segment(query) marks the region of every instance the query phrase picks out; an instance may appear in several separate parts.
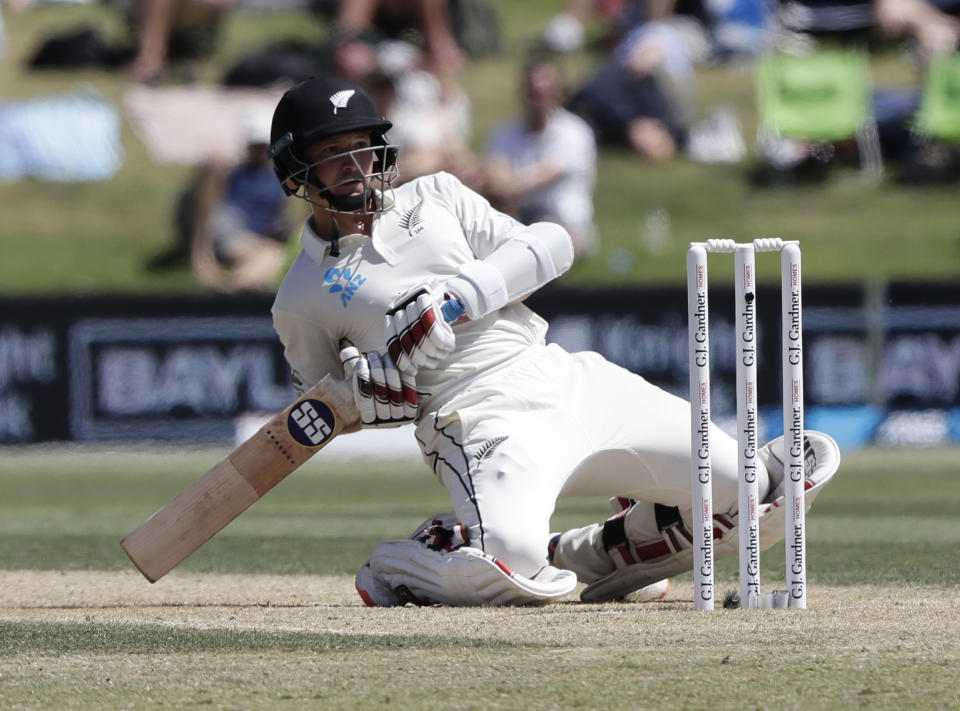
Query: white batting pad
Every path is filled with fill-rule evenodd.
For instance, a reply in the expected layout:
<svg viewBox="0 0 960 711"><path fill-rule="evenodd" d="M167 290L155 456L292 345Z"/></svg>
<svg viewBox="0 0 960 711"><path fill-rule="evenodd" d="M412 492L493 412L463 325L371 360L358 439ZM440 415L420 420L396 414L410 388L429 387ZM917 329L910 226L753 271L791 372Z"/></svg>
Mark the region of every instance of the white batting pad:
<svg viewBox="0 0 960 711"><path fill-rule="evenodd" d="M804 434L809 441L816 458L816 466L806 476L806 489L804 495L804 506L806 511L810 510L813 501L823 488L833 477L840 465L841 457L839 446L833 438L822 432L806 430ZM784 505L784 497L782 491L772 501L762 504L759 508L760 522L760 549L765 550L783 538L785 510ZM779 437L766 445L758 451L758 456L764 463L770 475L771 486L783 479L783 438Z"/></svg>
<svg viewBox="0 0 960 711"><path fill-rule="evenodd" d="M675 538L681 547L671 554L653 561L642 561L620 568L587 586L580 594L583 602L599 602L622 598L633 592L667 578L691 571L693 564L693 550L689 541L681 536ZM816 466L806 475L807 487L804 498L805 509L809 510L814 499L835 474L840 464L840 451L836 442L829 436L820 432L808 430L804 433L809 440L816 456ZM784 499L781 495L770 502L759 506L759 530L760 550L766 550L784 537ZM782 438L777 438L760 450L760 455L771 475L771 480L777 480L776 468L780 462L779 478L782 479ZM735 527L724 532L721 538L714 538L714 555L717 560L738 552L738 529ZM631 541L634 545L641 546L648 542Z"/></svg>
<svg viewBox="0 0 960 711"><path fill-rule="evenodd" d="M623 569L617 570L584 588L580 596L582 601L588 603L602 602L626 598L634 592L657 584L661 581L691 570L693 563L692 557L693 551L691 547L653 562L640 562ZM736 550L735 543L732 551Z"/></svg>
<svg viewBox="0 0 960 711"><path fill-rule="evenodd" d="M413 601L422 604L444 604L456 606L496 606L541 604L564 597L575 588L577 581L574 572L545 567L534 580L515 573L497 559L475 548L464 546L449 552L432 550L417 540L388 540L377 545L368 563L374 576L392 590L399 591L399 602ZM406 599L408 591L412 599Z"/></svg>

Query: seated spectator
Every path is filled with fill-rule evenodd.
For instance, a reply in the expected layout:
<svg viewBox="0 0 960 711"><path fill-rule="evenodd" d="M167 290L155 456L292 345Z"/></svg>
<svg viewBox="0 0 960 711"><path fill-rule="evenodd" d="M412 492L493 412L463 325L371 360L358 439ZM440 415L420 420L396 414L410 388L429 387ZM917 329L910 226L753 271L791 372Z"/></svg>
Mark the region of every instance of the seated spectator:
<svg viewBox="0 0 960 711"><path fill-rule="evenodd" d="M627 35L597 73L575 92L567 107L585 119L592 127L600 145L627 145L641 158L660 163L670 161L685 141L694 113L694 93L695 77L692 53L685 37L672 25L660 22L650 22L636 28Z"/></svg>
<svg viewBox="0 0 960 711"><path fill-rule="evenodd" d="M549 50L560 53L572 52L583 47L586 37L586 28L592 19L597 21L603 26L603 36L600 43L609 46L614 46L630 28L652 19L658 19L665 11L668 0L654 0L648 4L637 0L567 0L564 10L551 18L543 29L543 42Z"/></svg>
<svg viewBox="0 0 960 711"><path fill-rule="evenodd" d="M914 115L920 104L923 77L930 59L936 55L956 51L960 45L960 0L780 0L776 16L781 29L777 35L774 48L783 52L802 53L819 45L832 44L861 46L879 32L888 38L904 40L915 58L918 71L917 80L913 86L874 84L872 92L872 111L883 161L901 165L901 179L925 181L928 148L937 155L937 147L931 147L915 132ZM781 154L786 158L775 181L779 182L808 164L818 168L810 173L815 177L822 177L820 166L827 159L810 151L808 146L797 142L797 149ZM932 172L940 173L940 167L935 165Z"/></svg>
<svg viewBox="0 0 960 711"><path fill-rule="evenodd" d="M172 250L151 260L147 268L158 269L189 261L199 282L225 292L271 290L283 267L285 259L285 245L290 233L290 225L285 216L286 201L267 155L269 140L270 116L262 116L248 124L247 156L238 164L231 167L219 161L205 162L178 199L175 210L176 243Z"/></svg>
<svg viewBox="0 0 960 711"><path fill-rule="evenodd" d="M239 0L130 0L127 4L128 20L137 37L137 53L127 69L132 78L138 81L151 82L159 79L167 64L167 59L195 59L208 55L212 50L222 20L226 11Z"/></svg>
<svg viewBox="0 0 960 711"><path fill-rule="evenodd" d="M314 4L317 10L331 21L332 35L331 45L335 46L346 40L361 39L372 44L391 39L403 39L411 29L420 35L427 68L445 80L464 67L466 60L454 34L448 0L321 0Z"/></svg>
<svg viewBox="0 0 960 711"><path fill-rule="evenodd" d="M772 13L768 0L590 0L567 0L565 10L551 18L543 30L543 43L553 52L569 52L582 48L586 35L586 28L592 21L601 26L600 46L607 48L616 47L630 31L647 23L665 22L673 25L702 45L713 61L727 61L743 57L751 57L768 48Z"/></svg>
<svg viewBox="0 0 960 711"><path fill-rule="evenodd" d="M86 26L58 32L44 39L31 60L30 67L37 68L75 69L92 66L98 66L110 69L125 67L131 79L146 83L157 83L163 76L169 61L182 63L179 67L186 79L193 80L195 73L189 63L212 55L222 21L228 9L241 0L102 0L122 15L127 27L127 35L118 41L111 41L98 28ZM40 0L17 0L16 8L25 8Z"/></svg>
<svg viewBox="0 0 960 711"><path fill-rule="evenodd" d="M465 63L464 51L471 56L485 56L498 53L503 45L497 3L491 0L313 0L310 7L330 24L334 43L341 37L360 37L374 43L387 39L410 41L421 47L425 52L430 70L438 74L447 71L458 71Z"/></svg>
<svg viewBox="0 0 960 711"><path fill-rule="evenodd" d="M956 51L960 37L960 0L781 0L778 4L776 14L778 25L789 34L778 36L777 49L793 49L792 45L809 46L819 39L861 39L877 28L888 37L909 40L915 44L922 60L933 54Z"/></svg>
<svg viewBox="0 0 960 711"><path fill-rule="evenodd" d="M887 35L895 37L909 37L914 41L924 62L932 55L954 52L960 49L960 0L874 0L877 20L880 27Z"/></svg>
<svg viewBox="0 0 960 711"><path fill-rule="evenodd" d="M471 129L469 98L464 90L454 81L445 82L430 70L424 54L414 46L402 41L383 41L374 46L356 39L342 44L334 53L334 72L366 87L381 114L390 119L393 126L388 135L389 140L399 148L398 166L400 170L399 181L406 181L442 170L452 173L469 185L476 185L478 174L477 160L468 149Z"/></svg>
<svg viewBox="0 0 960 711"><path fill-rule="evenodd" d="M572 235L577 256L589 255L596 249L596 234L593 222L593 195L596 173L596 147L592 130L582 119L563 108L564 92L559 71L555 64L541 60L530 64L523 73L522 92L523 115L498 125L488 145L485 168L485 192L495 205L527 224L539 221L552 221L563 225Z"/></svg>

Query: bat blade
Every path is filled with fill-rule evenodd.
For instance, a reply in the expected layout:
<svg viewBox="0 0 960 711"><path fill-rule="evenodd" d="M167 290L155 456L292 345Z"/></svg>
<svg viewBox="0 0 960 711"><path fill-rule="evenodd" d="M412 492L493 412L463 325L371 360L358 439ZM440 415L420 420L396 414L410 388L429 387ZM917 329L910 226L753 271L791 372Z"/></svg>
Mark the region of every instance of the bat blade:
<svg viewBox="0 0 960 711"><path fill-rule="evenodd" d="M359 420L349 387L341 381L326 376L234 450L122 540L121 545L139 571L152 583L160 579L339 434L356 426Z"/></svg>

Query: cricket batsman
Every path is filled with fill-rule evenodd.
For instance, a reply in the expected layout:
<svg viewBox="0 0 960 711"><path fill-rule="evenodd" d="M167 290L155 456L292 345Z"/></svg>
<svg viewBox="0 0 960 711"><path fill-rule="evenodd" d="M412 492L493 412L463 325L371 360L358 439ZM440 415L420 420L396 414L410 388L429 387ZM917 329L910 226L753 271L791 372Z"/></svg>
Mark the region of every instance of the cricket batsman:
<svg viewBox="0 0 960 711"><path fill-rule="evenodd" d="M523 299L570 268L574 255L571 236L553 223L522 224L492 208L486 200L443 171L397 186L397 150L385 136L391 127L361 87L339 78L321 77L304 81L283 94L273 116L270 154L283 189L312 206L302 232L302 249L283 281L273 305L273 321L299 392L330 373L348 380L365 429L412 423L424 460L450 495L451 512L430 516L410 537L379 543L356 577L356 589L366 604L516 605L548 602L569 595L581 581L583 601L661 598L671 577L692 568L689 404L592 352L571 353L544 342L548 323L523 304ZM711 424L716 557L737 551L737 450L735 440ZM560 533L551 532L550 519L560 496L605 496L624 503L621 511L607 521ZM807 506L839 467L839 449L827 434L807 432ZM759 451L758 490L769 505L782 493L782 444L775 441ZM764 548L783 537L783 507L768 505L759 520Z"/></svg>

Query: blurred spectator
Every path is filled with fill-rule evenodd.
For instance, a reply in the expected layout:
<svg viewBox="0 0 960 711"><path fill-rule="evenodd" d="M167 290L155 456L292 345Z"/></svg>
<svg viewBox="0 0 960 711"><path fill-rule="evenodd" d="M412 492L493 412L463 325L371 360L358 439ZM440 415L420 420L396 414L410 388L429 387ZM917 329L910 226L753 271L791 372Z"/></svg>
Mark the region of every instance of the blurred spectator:
<svg viewBox="0 0 960 711"><path fill-rule="evenodd" d="M471 130L469 97L459 84L450 76L445 83L431 70L423 52L407 42L396 40L384 40L375 45L359 39L350 39L341 42L333 51L332 73L360 84L365 87L382 115L390 119L393 125L387 137L400 149L398 160L401 182L442 170L453 173L468 185L476 185L478 170L477 161L468 148Z"/></svg>
<svg viewBox="0 0 960 711"><path fill-rule="evenodd" d="M286 219L284 196L267 155L269 139L270 115L252 117L248 123L247 154L239 164L232 167L214 159L201 165L193 179L177 200L174 217L176 242L171 250L152 259L148 264L149 269L161 269L189 261L199 282L222 291L265 290L271 289L284 264L284 244L289 237L290 225Z"/></svg>
<svg viewBox="0 0 960 711"><path fill-rule="evenodd" d="M777 49L793 51L809 47L818 39L862 40L877 27L889 37L907 39L915 43L921 58L937 53L955 51L960 37L960 0L781 0L776 11L777 22L781 30L776 39Z"/></svg>
<svg viewBox="0 0 960 711"><path fill-rule="evenodd" d="M773 35L773 4L768 0L706 0L707 18L707 28L710 44L710 57L715 62L729 62L744 59L749 60L770 49Z"/></svg>
<svg viewBox="0 0 960 711"><path fill-rule="evenodd" d="M445 83L431 71L423 56L413 46L400 42L385 42L378 46L379 75L368 82L377 98L386 101L383 113L394 123L388 138L400 148L398 161L403 181L442 170L452 173L469 185L475 185L478 178L478 162L469 149L471 133L471 107L469 97L459 84L449 77Z"/></svg>
<svg viewBox="0 0 960 711"><path fill-rule="evenodd" d="M137 37L137 53L128 68L131 77L138 81L151 82L160 79L169 59L182 60L192 60L207 56L212 52L224 14L239 0L130 0L125 3L128 20Z"/></svg>
<svg viewBox="0 0 960 711"><path fill-rule="evenodd" d="M112 68L126 64L129 75L137 81L152 83L160 79L170 60L186 62L207 57L212 53L223 17L240 0L102 0L124 16L131 38L117 43L108 42L97 29L88 27L57 33L42 44L31 64L36 67L74 68L95 65ZM25 8L41 0L17 0L17 7Z"/></svg>
<svg viewBox="0 0 960 711"><path fill-rule="evenodd" d="M564 109L564 91L559 70L555 64L547 61L535 61L525 68L522 77L522 116L504 122L496 128L487 149L485 193L495 205L527 224L538 221L552 221L563 225L572 235L577 256L589 255L596 249L596 233L593 221L593 196L596 174L596 147L592 130L582 119Z"/></svg>
<svg viewBox="0 0 960 711"><path fill-rule="evenodd" d="M915 42L921 56L925 60L933 55L953 52L959 50L960 36L960 0L874 0L878 24L886 34L896 37L909 37Z"/></svg>
<svg viewBox="0 0 960 711"><path fill-rule="evenodd" d="M661 22L649 22L634 29L624 38L598 72L587 81L571 98L567 108L585 119L592 127L600 144L629 146L639 157L656 162L670 161L685 141L695 110L694 100L695 80L693 57L688 40L675 26Z"/></svg>
<svg viewBox="0 0 960 711"><path fill-rule="evenodd" d="M484 4L482 0L320 0L314 3L315 8L332 22L332 45L336 46L343 41L358 38L373 44L389 39L409 40L415 33L424 53L424 66L446 85L467 63L455 32L451 9L461 5Z"/></svg>
<svg viewBox="0 0 960 711"><path fill-rule="evenodd" d="M494 0L313 0L312 6L316 12L333 24L336 32L353 35L364 34L368 40L375 41L382 39L418 40L432 60L458 62L457 56L462 50L474 56L483 56L498 52L502 43L498 11Z"/></svg>
<svg viewBox="0 0 960 711"><path fill-rule="evenodd" d="M602 26L601 45L609 48L614 47L633 29L649 22L667 22L696 37L697 43L709 46L709 55L713 61L723 61L738 57L755 55L769 47L771 13L769 0L567 0L566 8L548 22L543 31L543 43L554 52L571 52L583 46L587 27L597 22Z"/></svg>
<svg viewBox="0 0 960 711"><path fill-rule="evenodd" d="M350 36L344 36L336 39L335 43L329 47L330 73L358 84L362 83L379 69L379 61L376 45L372 42L360 37Z"/></svg>
<svg viewBox="0 0 960 711"><path fill-rule="evenodd" d="M798 55L824 44L866 45L879 32L887 37L905 41L912 52L918 72L915 86L895 86L874 84L872 88L872 112L883 162L900 164L902 180L925 182L927 172L941 173L938 147L929 145L914 129L914 115L920 104L923 79L928 62L935 55L956 51L960 42L960 0L781 0L776 13L778 27L773 48ZM805 167L814 179L823 179L822 165L831 159L836 151L831 147L827 153L821 154L798 142L795 150L786 153L785 167L775 181L782 182L788 173L800 173Z"/></svg>
<svg viewBox="0 0 960 711"><path fill-rule="evenodd" d="M346 2L324 2L335 20L331 48L331 73L366 86L380 111L394 123L388 138L401 149L398 160L401 181L442 170L453 173L469 185L475 185L476 164L467 147L470 136L470 103L457 78L465 59L455 39L447 0L353 0ZM405 36L410 28L418 29L424 40L422 49L410 42L392 37Z"/></svg>
<svg viewBox="0 0 960 711"><path fill-rule="evenodd" d="M920 106L927 69L931 60L938 55L950 54L960 49L960 0L874 0L877 23L885 35L907 40L914 51L918 73L916 86L909 88L879 86L874 88L873 107L884 158L898 164L898 180L907 183L951 182L960 175L960 152L954 147L946 146L917 130L914 117Z"/></svg>
<svg viewBox="0 0 960 711"><path fill-rule="evenodd" d="M672 0L651 0L650 4L632 0L567 0L565 10L550 19L543 30L543 42L550 51L563 53L578 50L584 45L588 25L596 19L603 27L602 45L614 46L627 30L650 19L659 19L665 14L668 3L672 5Z"/></svg>

